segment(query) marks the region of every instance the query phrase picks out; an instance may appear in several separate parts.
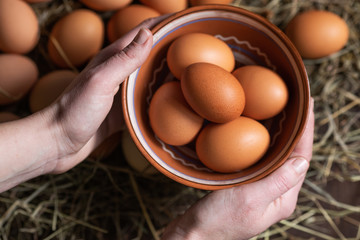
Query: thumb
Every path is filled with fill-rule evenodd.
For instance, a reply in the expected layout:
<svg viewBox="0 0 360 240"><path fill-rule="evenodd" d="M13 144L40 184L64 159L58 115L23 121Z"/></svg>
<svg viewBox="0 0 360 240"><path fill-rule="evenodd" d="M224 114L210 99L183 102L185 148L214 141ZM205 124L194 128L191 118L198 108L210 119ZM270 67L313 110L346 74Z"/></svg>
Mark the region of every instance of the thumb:
<svg viewBox="0 0 360 240"><path fill-rule="evenodd" d="M306 172L309 166L309 164L312 154L313 139L314 127L314 123L313 100L311 103L309 110L309 118L303 134L289 158L279 169L275 171L267 177L255 183L255 184L259 184L259 189L263 189L266 197L260 198L269 203L273 201L284 194L292 188L297 185L297 188L300 188Z"/></svg>
<svg viewBox="0 0 360 240"><path fill-rule="evenodd" d="M142 64L143 64L150 52L152 44L152 34L149 30L145 28L141 28L137 34L132 42L123 49L117 49L118 44L114 44L110 45L108 50L112 51L114 53L107 59L103 60L101 54L98 56L99 60L95 58L90 65L89 71L91 71L90 75L92 80L98 79L100 81L94 84L102 84L102 83L107 85L107 89L113 92L117 90L120 84L134 71Z"/></svg>
<svg viewBox="0 0 360 240"><path fill-rule="evenodd" d="M288 159L280 168L271 174L267 177L255 183L257 185L256 188L261 190L262 199L268 204L274 201L278 198L283 195L298 184L299 182L303 181L304 176L309 166L309 161L305 159L305 158L301 156L296 156L298 157L293 157Z"/></svg>
<svg viewBox="0 0 360 240"><path fill-rule="evenodd" d="M101 53L96 57L93 60L88 66L76 79L61 98L59 102L61 106L58 111L62 112L66 112L64 119L61 120L62 128L66 130L68 137L74 143L85 143L94 135L108 114L113 103L114 96L123 80L139 67L146 59L151 50L152 42L152 34L148 29L142 28L132 42L123 49L119 49L116 44L108 46L114 53L107 58L102 60ZM87 121L84 119L92 119L92 121Z"/></svg>

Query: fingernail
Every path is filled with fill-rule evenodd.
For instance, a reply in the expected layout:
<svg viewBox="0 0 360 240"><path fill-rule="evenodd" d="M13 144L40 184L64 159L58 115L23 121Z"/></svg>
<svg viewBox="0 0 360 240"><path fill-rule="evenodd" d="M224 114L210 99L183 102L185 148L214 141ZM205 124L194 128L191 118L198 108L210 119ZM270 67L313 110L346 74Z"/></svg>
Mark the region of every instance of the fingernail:
<svg viewBox="0 0 360 240"><path fill-rule="evenodd" d="M298 174L301 174L307 171L309 162L304 158L299 157L301 158L296 158L293 162L292 164L295 170Z"/></svg>
<svg viewBox="0 0 360 240"><path fill-rule="evenodd" d="M149 37L149 33L145 28L141 28L138 33L134 39L134 43L135 42L139 44L144 44Z"/></svg>

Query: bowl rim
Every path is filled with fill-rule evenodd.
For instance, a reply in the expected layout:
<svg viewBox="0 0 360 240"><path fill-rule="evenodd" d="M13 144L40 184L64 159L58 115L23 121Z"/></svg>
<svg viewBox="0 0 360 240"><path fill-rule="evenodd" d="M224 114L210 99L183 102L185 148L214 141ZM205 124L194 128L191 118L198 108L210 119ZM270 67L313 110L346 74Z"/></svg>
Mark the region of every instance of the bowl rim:
<svg viewBox="0 0 360 240"><path fill-rule="evenodd" d="M204 5L187 8L172 15L163 20L152 28L151 29L152 34L155 35L165 26L173 21L186 15L198 12L211 10L220 11L227 11L243 15L250 18L263 25L269 30L271 31L281 40L293 57L301 77L304 90L304 105L303 112L299 113L302 117L297 130L291 144L281 158L268 169L260 174L242 182L220 185L209 185L188 180L174 174L165 169L157 163L143 147L134 130L130 120L127 103L127 88L130 75L126 78L121 87L121 97L124 119L129 132L137 147L143 155L155 168L168 177L184 185L200 189L209 190L214 190L226 188L253 182L263 178L279 168L287 159L293 151L304 131L309 117L310 95L310 85L306 69L301 57L295 46L281 29L263 17L246 9L231 5L212 4L210 5ZM141 66L132 73L132 74L136 73L140 68ZM154 40L153 47L157 44Z"/></svg>

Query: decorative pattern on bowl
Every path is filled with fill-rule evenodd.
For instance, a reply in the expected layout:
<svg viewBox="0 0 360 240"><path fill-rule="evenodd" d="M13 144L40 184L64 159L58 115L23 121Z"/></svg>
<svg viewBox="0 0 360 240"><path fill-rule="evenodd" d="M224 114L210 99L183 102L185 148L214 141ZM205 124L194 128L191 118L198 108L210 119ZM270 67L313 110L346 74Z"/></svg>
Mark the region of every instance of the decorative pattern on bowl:
<svg viewBox="0 0 360 240"><path fill-rule="evenodd" d="M124 118L132 138L139 149L154 167L167 176L183 184L194 187L212 190L224 188L255 181L267 175L283 164L295 146L304 129L307 118L310 99L309 85L305 67L299 54L283 32L265 19L258 15L237 7L224 5L205 5L187 9L171 16L153 28L153 48L146 62L126 79L122 85L122 97ZM269 131L272 139L271 145L265 156L258 163L240 172L224 174L211 171L205 167L198 159L194 150L194 143L181 147L176 147L165 144L156 137L150 126L148 116L148 107L153 93L163 82L175 80L168 69L166 61L166 51L173 40L182 35L191 32L201 32L213 35L226 42L233 50L237 62L237 66L255 64L269 68L277 72L285 81L289 90L289 101L283 112L275 117L262 122Z"/></svg>
<svg viewBox="0 0 360 240"><path fill-rule="evenodd" d="M260 65L268 68L276 72L276 66L272 64L266 53L262 52L259 47L253 46L247 41L241 41L233 36L225 37L218 34L215 37L225 42L232 50L235 57L236 64L236 68L247 65ZM161 145L164 151L171 155L172 158L180 162L186 166L191 167L197 170L202 171L213 172L212 170L203 165L197 156L194 148L194 144L192 144L181 146L173 146L165 143L154 134L154 136ZM178 81L171 73L167 65L167 61L165 56L161 61L159 66L154 70L152 79L149 83L148 87L147 104L147 110L148 110L151 99L156 90L163 84L170 81ZM282 118L274 124L278 124L278 129L276 132L272 133L270 147L276 142L276 138L280 135L283 127L282 126L286 118L286 114L283 110L280 114ZM270 128L270 120L266 121L263 121L264 125Z"/></svg>

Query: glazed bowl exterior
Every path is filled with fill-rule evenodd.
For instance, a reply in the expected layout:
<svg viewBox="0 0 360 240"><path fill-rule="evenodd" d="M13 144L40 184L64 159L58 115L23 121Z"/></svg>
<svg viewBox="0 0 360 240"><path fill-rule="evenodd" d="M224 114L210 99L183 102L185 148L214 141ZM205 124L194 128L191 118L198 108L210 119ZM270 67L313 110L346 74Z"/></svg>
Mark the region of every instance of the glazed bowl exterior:
<svg viewBox="0 0 360 240"><path fill-rule="evenodd" d="M166 19L152 29L153 37L153 45L151 53L144 64L128 77L122 86L122 98L124 117L131 136L139 150L152 165L162 173L174 180L185 185L201 189L212 190L226 188L255 181L268 175L284 163L293 150L304 130L308 115L310 98L309 81L301 58L294 46L281 30L261 16L235 6L227 5L206 5L190 8L175 14ZM284 79L289 91L289 100L284 110L276 116L262 122L269 131L271 138L270 146L265 156L256 164L242 171L231 173L217 173L204 166L199 160L192 144L179 147L169 145L161 141L154 133L150 127L148 113L149 104L154 93L165 81L177 81L169 71L166 61L166 53L169 46L178 36L194 32L200 32L213 35L227 43L233 51L236 61L236 67L247 65L258 65L266 67L276 72Z"/></svg>

